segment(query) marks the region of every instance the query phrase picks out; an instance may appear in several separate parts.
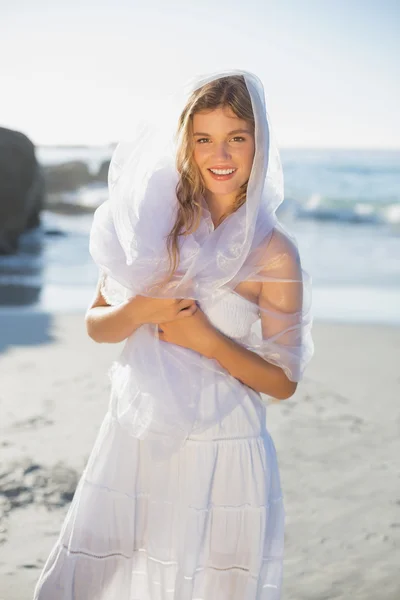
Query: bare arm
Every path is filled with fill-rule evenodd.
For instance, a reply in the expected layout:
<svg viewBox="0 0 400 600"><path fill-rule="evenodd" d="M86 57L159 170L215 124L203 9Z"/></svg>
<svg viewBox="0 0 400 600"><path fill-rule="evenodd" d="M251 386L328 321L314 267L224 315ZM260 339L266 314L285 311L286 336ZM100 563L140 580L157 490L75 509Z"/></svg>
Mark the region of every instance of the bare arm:
<svg viewBox="0 0 400 600"><path fill-rule="evenodd" d="M131 335L142 325L146 323L161 323L165 321L180 319L193 315L197 308L195 302L190 299L181 299L153 298L139 295L115 306L110 306L106 301L101 292L101 278L97 286L94 298L86 313L85 320L88 336L98 343L119 343Z"/></svg>
<svg viewBox="0 0 400 600"><path fill-rule="evenodd" d="M271 264L265 265L264 274L276 277L276 281L263 281L259 298L259 304L261 312L261 320L262 336L266 343L266 359L249 350L218 332L213 345L213 357L235 377L243 383L259 392L264 393L281 400L288 398L293 395L297 387L297 382L291 381L281 367L268 361L269 340L275 340L271 353L277 357L278 362L285 363L281 355L297 347L300 342L301 330L301 315L303 298L302 294L301 267L296 247L282 235L276 233L272 239L272 257Z"/></svg>
<svg viewBox="0 0 400 600"><path fill-rule="evenodd" d="M199 308L192 317L179 323L172 322L161 325L162 330L159 334L159 338L163 341L176 344L196 351L203 355L216 360L234 377L246 385L259 392L267 394L278 399L284 399L289 397L294 393L297 384L289 380L281 368L270 363L262 357L226 336L213 326Z"/></svg>
<svg viewBox="0 0 400 600"><path fill-rule="evenodd" d="M258 392L263 393L281 400L286 399L293 395L297 387L297 383L290 381L281 368L268 362L257 354L245 348L231 339L218 332L216 341L214 346L213 357L234 377L244 384Z"/></svg>
<svg viewBox="0 0 400 600"><path fill-rule="evenodd" d="M189 348L207 357L217 360L232 376L258 392L267 394L279 400L286 399L293 395L297 387L297 381L289 374L296 373L296 366L302 342L302 317L303 295L302 272L297 248L287 237L276 231L271 239L270 253L268 259L260 272L264 277L258 299L263 343L260 354L244 347L239 343L226 336L210 323L205 314L200 309L189 319L179 323L175 322L162 324L159 338L163 341Z"/></svg>
<svg viewBox="0 0 400 600"><path fill-rule="evenodd" d="M135 304L134 299L127 301L115 306L108 305L101 292L101 278L97 285L94 298L86 313L85 320L88 335L95 341L101 343L117 343L122 341L134 332L142 324L139 319L140 316L139 311L135 311Z"/></svg>

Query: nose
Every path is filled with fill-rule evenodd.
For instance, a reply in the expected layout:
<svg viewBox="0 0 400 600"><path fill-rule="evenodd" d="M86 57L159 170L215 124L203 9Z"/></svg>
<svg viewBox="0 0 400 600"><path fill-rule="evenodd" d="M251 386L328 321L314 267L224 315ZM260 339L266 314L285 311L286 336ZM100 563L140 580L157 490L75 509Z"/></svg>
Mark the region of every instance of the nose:
<svg viewBox="0 0 400 600"><path fill-rule="evenodd" d="M229 153L229 148L226 143L227 142L223 142L221 143L216 145L215 150L215 157L219 159L225 160L230 158L231 156L230 151Z"/></svg>

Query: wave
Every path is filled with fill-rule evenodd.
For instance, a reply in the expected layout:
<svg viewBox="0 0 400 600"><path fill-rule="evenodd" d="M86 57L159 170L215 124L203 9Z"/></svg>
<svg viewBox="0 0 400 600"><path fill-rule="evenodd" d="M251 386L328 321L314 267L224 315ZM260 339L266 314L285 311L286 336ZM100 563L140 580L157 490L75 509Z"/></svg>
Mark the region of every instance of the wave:
<svg viewBox="0 0 400 600"><path fill-rule="evenodd" d="M400 167L396 165L390 166L380 166L372 165L374 166L348 165L339 164L337 165L319 165L320 167L322 166L329 171L341 174L352 174L364 176L373 176L373 177L381 175L400 175Z"/></svg>
<svg viewBox="0 0 400 600"><path fill-rule="evenodd" d="M320 194L312 194L305 202L301 203L293 199L285 200L284 204L288 207L296 218L318 220L358 223L383 224L396 226L400 224L400 203L394 199L389 199L386 201L373 202L350 198L335 198L324 196Z"/></svg>

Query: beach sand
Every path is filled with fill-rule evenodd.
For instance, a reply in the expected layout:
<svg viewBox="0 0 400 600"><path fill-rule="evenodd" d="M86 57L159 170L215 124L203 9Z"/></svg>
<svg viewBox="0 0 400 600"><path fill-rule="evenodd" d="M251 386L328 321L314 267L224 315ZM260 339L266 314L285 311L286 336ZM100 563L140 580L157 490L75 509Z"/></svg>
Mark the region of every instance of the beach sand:
<svg viewBox="0 0 400 600"><path fill-rule="evenodd" d="M283 600L394 600L400 598L400 360L400 327L314 323L315 355L294 397L269 407L268 426L277 448L286 508L286 550ZM1 425L0 510L3 514L0 533L0 600L30 600L41 568L58 534L78 479L87 459L108 404L109 385L106 372L121 346L95 344L86 335L83 316L4 312L0 316L0 419Z"/></svg>

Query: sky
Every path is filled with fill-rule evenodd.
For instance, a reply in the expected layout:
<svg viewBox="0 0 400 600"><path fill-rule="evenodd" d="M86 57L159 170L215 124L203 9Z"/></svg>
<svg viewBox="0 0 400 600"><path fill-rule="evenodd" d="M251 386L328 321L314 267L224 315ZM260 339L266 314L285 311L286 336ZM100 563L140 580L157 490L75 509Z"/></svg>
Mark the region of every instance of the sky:
<svg viewBox="0 0 400 600"><path fill-rule="evenodd" d="M264 85L268 110L279 146L290 148L400 148L400 76L396 61L400 53L400 2L396 0L137 0L13 0L0 0L0 125L25 132L36 144L106 144L123 139L133 114L150 104L157 111L157 99L174 90L194 75L227 68L245 69L257 73Z"/></svg>

